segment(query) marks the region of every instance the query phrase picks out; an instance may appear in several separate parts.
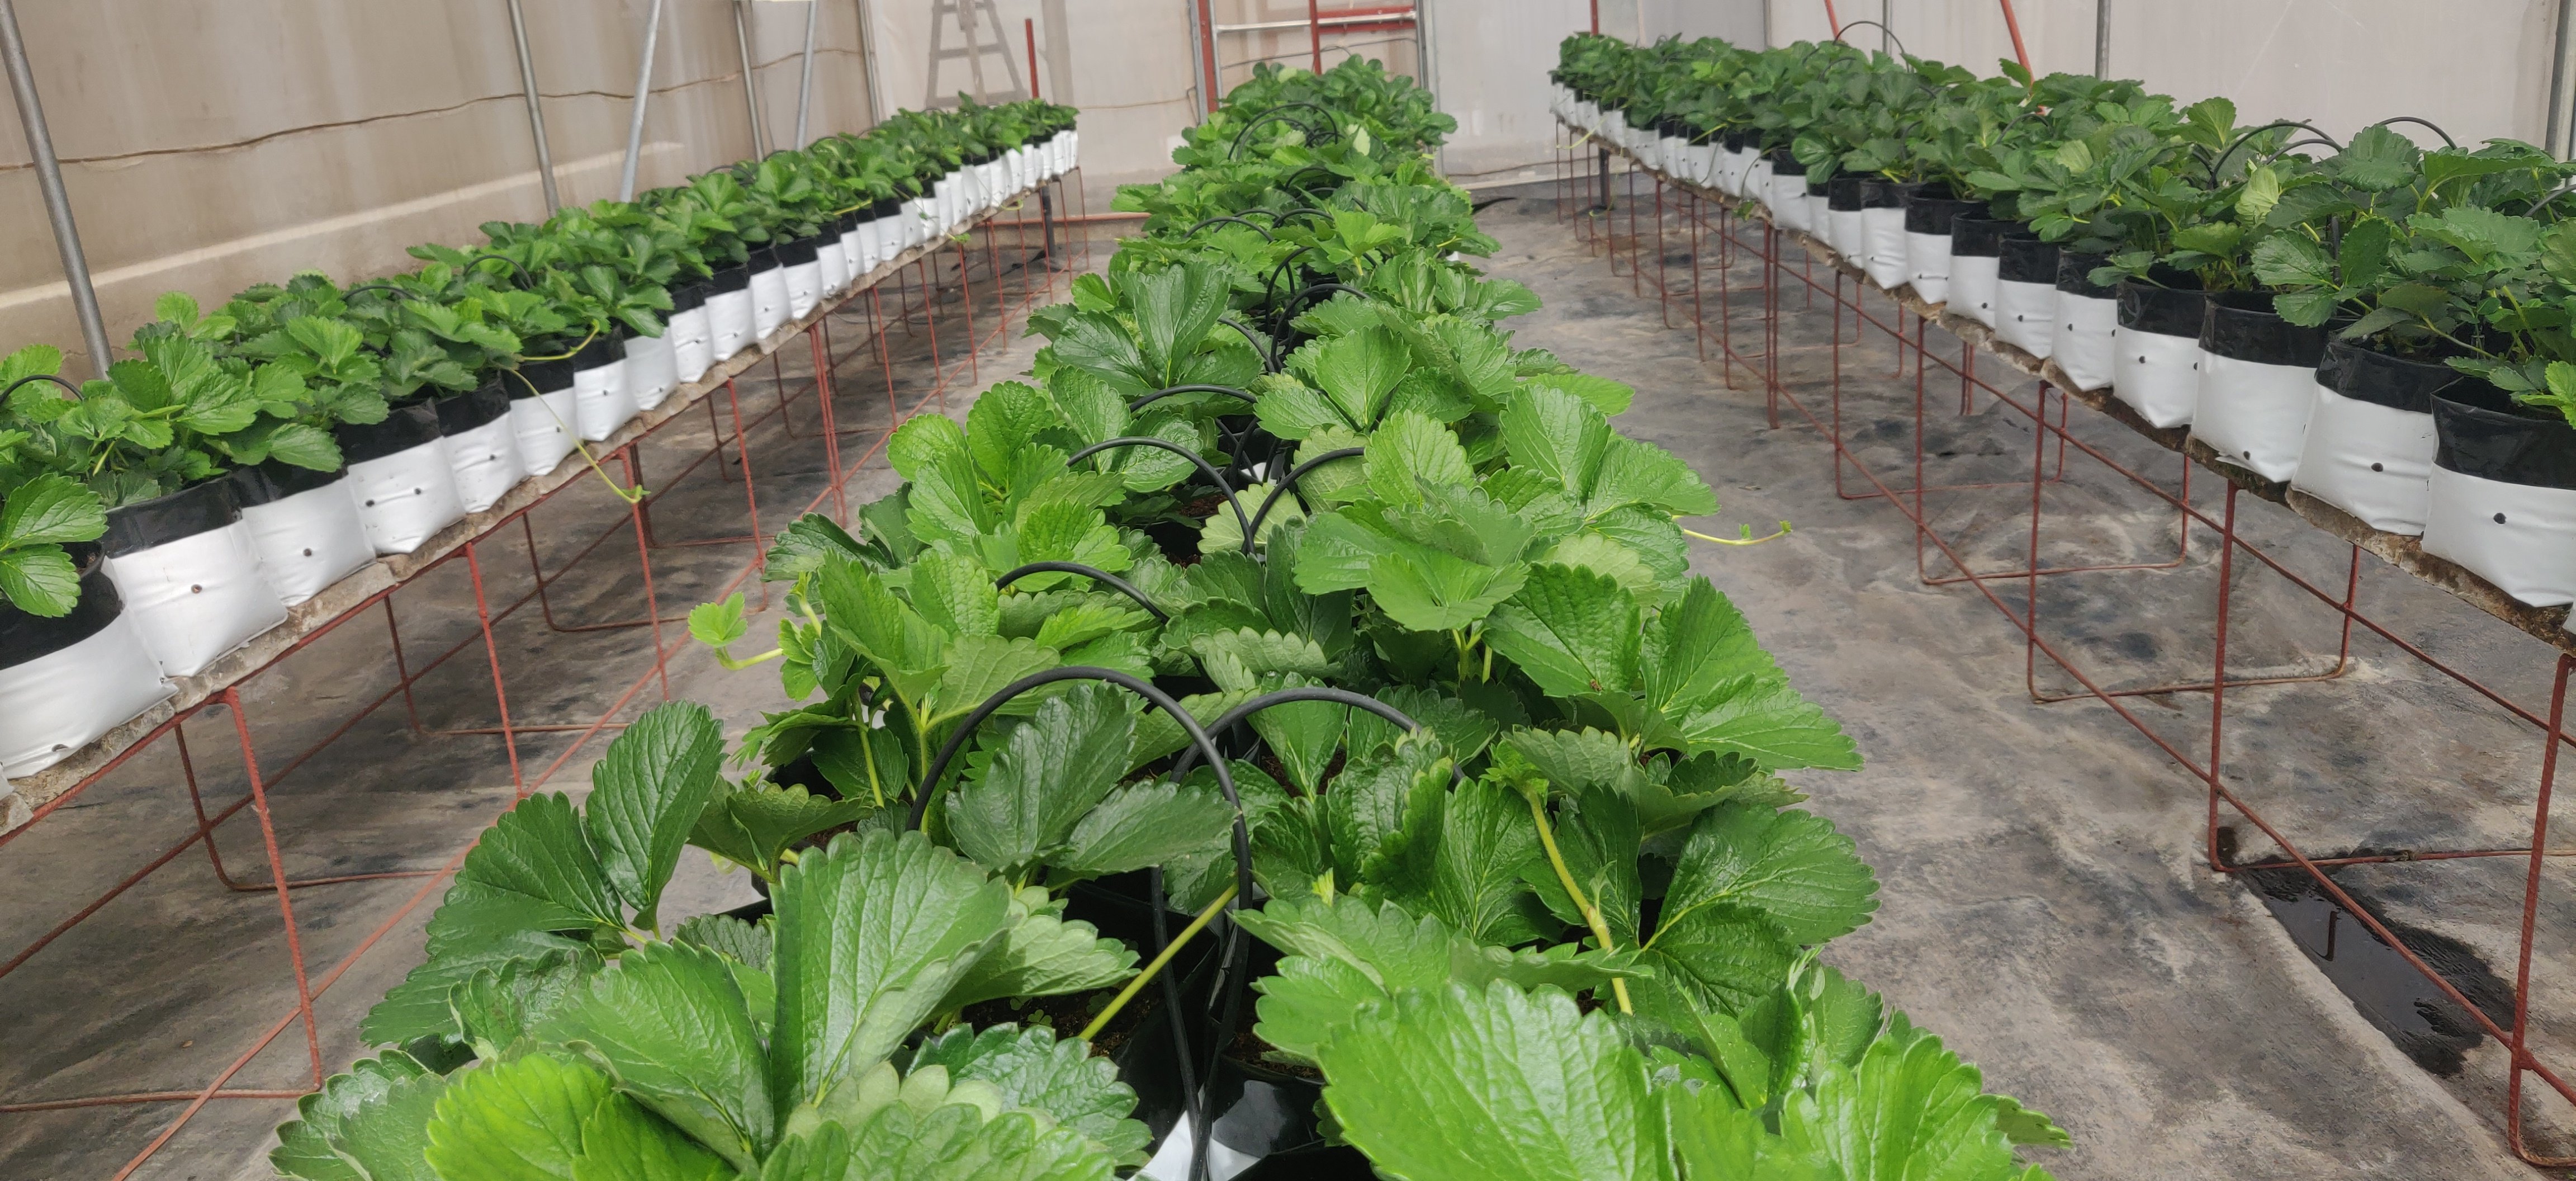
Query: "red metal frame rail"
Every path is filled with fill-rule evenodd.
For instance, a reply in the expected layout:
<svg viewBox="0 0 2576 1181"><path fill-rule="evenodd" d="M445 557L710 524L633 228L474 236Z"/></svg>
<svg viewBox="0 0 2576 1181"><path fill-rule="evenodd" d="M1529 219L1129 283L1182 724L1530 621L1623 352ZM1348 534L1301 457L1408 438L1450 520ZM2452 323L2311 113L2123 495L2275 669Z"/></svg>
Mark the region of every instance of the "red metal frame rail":
<svg viewBox="0 0 2576 1181"><path fill-rule="evenodd" d="M1918 578L1924 585L1971 585L2025 637L2023 688L2035 703L2095 700L2112 709L2206 789L2202 857L2214 873L2297 870L2420 973L2509 1054L2503 1117L2508 1144L2524 1161L2551 1168L2576 1162L2534 1152L2525 1137L2525 1075L2576 1105L2576 1082L2532 1052L2532 961L2544 864L2576 851L2548 847L2549 816L2560 747L2571 740L2565 714L2576 641L2565 629L2568 610L2523 606L2467 570L2423 553L2416 538L2377 532L2331 506L2223 463L2184 429L2156 429L2104 391L2076 391L2058 368L1997 340L1984 326L1901 292L1887 293L1817 239L1773 225L1759 206L1667 176L1570 127L1558 146L1557 211L1632 279L1632 291L1657 290L1666 326L1691 328L1706 361L1712 344L1730 390L1740 369L1755 374L1775 428L1782 403L1829 441L1837 492L1847 499L1885 500L1914 531ZM2540 732L2541 750L2527 843L2511 848L2431 849L2314 858L2228 780L2225 740L2229 703L2250 687L2337 680L2351 665L2355 626ZM2211 675L2192 683L2116 686L2088 671L2042 631L2039 609L2043 577L2088 572L2165 570L2184 565L2194 524L2216 538ZM2339 865L2468 861L2517 858L2523 865L2510 1020L2497 1021L2325 872ZM2546 707L2518 703L2358 606L2365 551L2539 640L2549 648L2551 687ZM2068 450L2116 475L2175 516L2179 541L2172 560L2047 567L2040 563L2047 488L2063 483ZM2341 634L2337 653L2319 668L2278 676L2229 676L2229 629L2240 553L2333 613ZM1980 392L2032 426L2030 477L2003 483L1926 486L1924 432L1928 372L1936 367L1957 380L1962 414ZM1844 314L1852 316L1854 338L1875 327L1894 343L1899 378L1910 355L1915 371L1910 484L1883 478L1845 436L1841 420ZM1963 552L1971 539L1946 537L1933 525L1929 494L2002 487L2030 489L2023 565L1999 572L1975 569ZM2340 588L2295 572L2238 530L2238 497L2248 494L2280 505L2349 547ZM1792 290L1808 310L1820 296L1831 306L1830 377L1821 412L1782 377L1784 294ZM2145 475L2079 435L2069 408L2076 403L2100 412L2177 457L2177 488ZM2206 744L2167 736L2126 702L2135 696L2206 692L2210 698ZM2223 814L2232 812L2280 847L2278 858L2232 862L2219 843ZM1733 271L1740 261L1756 267L1760 325L1738 342ZM2035 397L2009 391L1978 375L1979 352L1991 353L2015 377L2039 381ZM1667 227L1686 240L1690 289L1678 294L1668 273ZM2194 468L2216 475L2224 484L2223 505L2204 510L2191 497ZM2077 693L2044 693L2037 677L2042 658L2076 682ZM1714 238L1717 315L1709 316L1701 266ZM1957 361L1927 346L1926 331L1936 325L1959 340ZM1622 196L1611 194L1611 155L1628 160ZM1868 309L1874 293L1892 310L1884 320ZM1845 465L1867 484L1845 492ZM1925 542L1941 555L1938 565L1924 565Z"/></svg>
<svg viewBox="0 0 2576 1181"><path fill-rule="evenodd" d="M289 1027L301 1025L314 1087L326 1077L313 1002L445 883L472 845L435 867L292 880L284 870L270 790L399 695L412 730L432 736L498 736L507 755L515 803L547 783L656 682L667 700L670 662L687 645L667 643L664 628L685 618L663 613L653 571L657 549L738 545L745 555L714 598L755 583L774 532L761 529L762 490L753 473L754 432L772 425L788 439L822 440L822 489L789 508L851 521L846 486L882 449L895 427L914 413L946 411L950 384L980 381L980 351L1009 339L1012 313L1054 298L1057 276L1090 267L1088 234L1063 235L1061 223L1087 221L1079 170L1022 193L957 236L920 246L857 281L838 299L726 362L594 450L599 464L617 463L630 489L644 482L643 448L703 403L712 441L548 572L540 559L540 542L561 532L534 521L536 511L594 476L579 460L521 485L493 509L452 526L414 555L372 564L299 609L281 626L182 685L182 695L17 788L41 795L24 821L0 834L3 848L169 737L191 801L195 828L0 964L4 978L155 872L202 843L218 883L229 892L275 893L295 992L287 1011L209 1081L192 1088L0 1101L0 1115L176 1101L186 1107L114 1176L121 1181L150 1159L208 1103L221 1099L291 1099L305 1092L226 1086ZM396 680L324 736L282 762L261 763L243 689L319 641L381 606ZM493 629L533 601L555 634L649 628L650 661L600 715L586 722L544 723L513 717L504 658ZM316 977L306 961L292 890L387 879L421 879L419 887L345 956ZM560 621L547 591L618 534L631 532L641 573L643 612L640 618L578 623ZM462 560L472 589L477 624L467 636L417 664L406 651L392 599L432 572ZM728 447L744 496L745 533L666 541L655 535L651 510L710 461L725 484ZM479 641L485 654L497 724L449 729L427 728L412 695L415 684ZM208 810L185 725L217 707L228 713L249 789L242 799ZM483 550L515 523L528 552L533 588L496 609L487 589ZM835 422L836 379L851 362L882 371L886 423L844 427ZM237 881L217 850L216 829L248 807L257 821L268 871L264 881ZM891 332L899 331L927 345L929 388L901 407ZM566 747L531 777L521 767L520 735L546 732L574 735ZM774 405L747 413L738 379L764 359L770 363ZM833 321L865 321L865 337L845 353L832 348ZM807 369L793 389L782 362L801 336ZM962 338L941 355L942 315L963 317ZM978 262L993 312L978 329ZM808 392L812 426L800 433L791 412ZM843 437L874 435L854 459L842 453ZM1073 217L1059 215L1060 195L1075 202ZM476 832L493 817L466 816Z"/></svg>

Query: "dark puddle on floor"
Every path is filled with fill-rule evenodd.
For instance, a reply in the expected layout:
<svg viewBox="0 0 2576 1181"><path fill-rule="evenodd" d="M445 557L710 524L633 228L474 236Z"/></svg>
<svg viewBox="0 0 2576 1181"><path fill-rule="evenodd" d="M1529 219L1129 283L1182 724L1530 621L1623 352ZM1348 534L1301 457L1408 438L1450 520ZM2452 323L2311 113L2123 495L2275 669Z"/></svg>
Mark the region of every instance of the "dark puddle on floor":
<svg viewBox="0 0 2576 1181"><path fill-rule="evenodd" d="M2422 1068L2445 1077L2459 1075L2466 1053L2487 1036L2474 1019L2351 912L2333 900L2307 872L2294 866L2280 869L2247 869L2235 875L2253 890L2302 951L2373 1025ZM2462 941L2388 918L2365 892L2328 870L2340 888L2500 1026L2510 1027L2513 1010L2512 988ZM2221 857L2234 861L2234 830L2221 829ZM2370 855L2365 848L2332 856Z"/></svg>

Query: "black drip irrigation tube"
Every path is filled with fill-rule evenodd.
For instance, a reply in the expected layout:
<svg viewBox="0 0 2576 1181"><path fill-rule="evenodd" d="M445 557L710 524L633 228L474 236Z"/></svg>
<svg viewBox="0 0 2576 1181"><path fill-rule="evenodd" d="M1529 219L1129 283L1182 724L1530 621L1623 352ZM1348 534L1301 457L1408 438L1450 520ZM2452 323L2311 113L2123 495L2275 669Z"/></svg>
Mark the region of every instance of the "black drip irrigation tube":
<svg viewBox="0 0 2576 1181"><path fill-rule="evenodd" d="M1087 577L1129 597L1161 622L1169 622L1169 614L1137 587L1113 574L1085 564L1061 561L1040 561L1022 565L998 577L995 582L996 590L1004 589L1022 578L1033 574L1059 572Z"/></svg>
<svg viewBox="0 0 2576 1181"><path fill-rule="evenodd" d="M1363 456L1366 450L1361 447L1347 447L1328 451L1298 465L1289 471L1263 501L1252 517L1246 550L1250 551L1249 538L1257 535L1261 526L1276 503L1294 487L1306 474L1328 462Z"/></svg>
<svg viewBox="0 0 2576 1181"><path fill-rule="evenodd" d="M1220 489L1238 520L1238 525L1244 529L1243 550L1249 554L1253 548L1250 518L1245 514L1232 484L1211 464L1193 450L1161 438L1146 436L1128 436L1107 440L1085 448L1066 459L1068 467L1086 458L1107 450L1129 446L1144 446L1164 450L1182 456L1196 467Z"/></svg>
<svg viewBox="0 0 2576 1181"><path fill-rule="evenodd" d="M1141 396L1128 404L1128 410L1132 414L1167 396L1184 393L1202 392L1228 394L1249 403L1256 400L1250 392L1235 387L1207 384L1183 384L1169 387ZM1223 317L1220 322L1234 327L1254 343L1255 351L1262 355L1267 373L1278 371L1270 363L1271 359L1249 329L1229 317ZM1216 426L1238 458L1244 449L1244 439L1240 433L1230 428L1219 417Z"/></svg>

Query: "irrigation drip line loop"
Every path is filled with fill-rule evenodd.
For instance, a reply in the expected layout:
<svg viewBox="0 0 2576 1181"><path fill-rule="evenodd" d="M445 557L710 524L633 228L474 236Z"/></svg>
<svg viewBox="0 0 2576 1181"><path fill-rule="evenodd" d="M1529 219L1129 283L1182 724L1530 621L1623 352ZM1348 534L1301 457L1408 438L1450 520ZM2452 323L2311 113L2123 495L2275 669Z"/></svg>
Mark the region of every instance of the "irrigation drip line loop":
<svg viewBox="0 0 2576 1181"><path fill-rule="evenodd" d="M2267 125L2249 130L2240 135L2205 169L2212 188L2218 185L2218 175L2236 150L2265 132L2290 127L2305 129L2322 139L2324 143L2341 151L2343 146L2321 129L2305 121L2291 120L2279 120Z"/></svg>
<svg viewBox="0 0 2576 1181"><path fill-rule="evenodd" d="M1226 733L1252 716L1275 705L1307 701L1326 701L1365 710L1412 733L1427 734L1432 731L1396 708L1380 700L1345 689L1328 686L1302 686L1279 689L1253 698L1225 713L1206 728L1211 736ZM1175 762L1171 774L1176 780L1194 768L1199 751L1186 748ZM1453 760L1453 785L1463 780L1463 771L1458 762Z"/></svg>
<svg viewBox="0 0 2576 1181"><path fill-rule="evenodd" d="M2559 197L2576 190L2576 180L2549 193L2533 205L2524 215L2538 220L2541 211Z"/></svg>
<svg viewBox="0 0 2576 1181"><path fill-rule="evenodd" d="M1900 55L1908 59L1912 56L1888 26L1878 21L1870 20L1857 20L1844 23L1834 40L1848 46L1847 37L1853 29L1866 26L1879 28L1884 36L1895 44Z"/></svg>
<svg viewBox="0 0 2576 1181"><path fill-rule="evenodd" d="M1326 165L1312 164L1298 170L1280 183L1281 188L1292 188L1301 193L1312 193L1302 182L1304 178L1311 173L1320 173L1328 179L1338 176Z"/></svg>
<svg viewBox="0 0 2576 1181"><path fill-rule="evenodd" d="M1332 220L1332 213L1313 206L1302 206L1274 215L1274 224L1283 226L1300 215L1311 215L1329 224Z"/></svg>
<svg viewBox="0 0 2576 1181"><path fill-rule="evenodd" d="M1264 123L1276 119L1297 127L1306 134L1309 144L1314 145L1340 138L1338 124L1332 111L1312 102L1296 101L1270 108L1250 120L1238 132L1227 153L1228 159L1235 158L1249 133ZM1300 120L1289 117L1282 113L1300 108L1310 109L1324 115L1324 128L1330 134L1320 136L1316 128Z"/></svg>
<svg viewBox="0 0 2576 1181"><path fill-rule="evenodd" d="M2384 127L2401 123L2409 123L2419 125L2431 130L2443 140L2446 147L2457 148L2457 144L2453 137L2437 125L2426 119L2413 116L2400 116L2387 119L2371 126L2376 127Z"/></svg>
<svg viewBox="0 0 2576 1181"><path fill-rule="evenodd" d="M1165 397L1183 393L1202 392L1228 394L1249 401L1254 400L1253 395L1237 387L1209 384L1184 384L1164 388L1142 396L1129 403L1128 410L1134 413Z"/></svg>
<svg viewBox="0 0 2576 1181"><path fill-rule="evenodd" d="M1318 244L1309 243L1299 247L1280 260L1264 281L1264 292L1266 300L1277 300L1280 280L1285 277L1296 260L1304 254L1318 249Z"/></svg>
<svg viewBox="0 0 2576 1181"><path fill-rule="evenodd" d="M1307 300L1319 293L1348 293L1365 301L1373 298L1369 292L1334 280L1308 286L1291 295L1278 314L1283 325L1293 322L1295 315L1302 311Z"/></svg>
<svg viewBox="0 0 2576 1181"><path fill-rule="evenodd" d="M1253 516L1248 536L1257 536L1260 528L1276 503L1284 496L1310 471L1328 462L1363 456L1366 449L1359 447L1348 447L1331 450L1295 466L1265 498Z"/></svg>
<svg viewBox="0 0 2576 1181"><path fill-rule="evenodd" d="M535 283L528 270L516 260L496 252L484 252L471 257L466 264L468 269L479 265L484 262L497 260L509 266L516 273L523 289Z"/></svg>
<svg viewBox="0 0 2576 1181"><path fill-rule="evenodd" d="M1191 392L1211 392L1231 395L1249 402L1255 400L1252 394L1238 388L1218 385L1186 384L1166 388L1141 397L1130 403L1128 407L1131 414L1168 395ZM1262 358L1266 372L1278 372L1270 355L1249 330L1229 317L1220 320L1243 332ZM1243 443L1241 433L1229 428L1220 417L1215 424L1231 449L1240 451Z"/></svg>
<svg viewBox="0 0 2576 1181"><path fill-rule="evenodd" d="M1248 553L1253 546L1249 529L1250 521L1244 512L1232 484L1209 462L1194 451L1165 439L1147 436L1127 436L1104 441L1085 448L1066 459L1069 466L1105 450L1127 446L1146 446L1168 451L1184 457L1218 486L1245 531L1244 547Z"/></svg>
<svg viewBox="0 0 2576 1181"><path fill-rule="evenodd" d="M1281 362L1275 351L1275 340L1267 342L1250 328L1231 316L1220 316L1219 323L1233 328L1242 334L1260 358L1266 374L1280 371Z"/></svg>
<svg viewBox="0 0 2576 1181"><path fill-rule="evenodd" d="M1185 239L1193 236L1201 229L1221 223L1231 223L1243 225L1259 233L1267 240L1276 240L1269 230L1241 216L1221 215L1203 220L1183 231L1181 237Z"/></svg>
<svg viewBox="0 0 2576 1181"><path fill-rule="evenodd" d="M1129 597L1160 621L1168 623L1170 616L1137 587L1117 576L1088 565L1062 561L1040 561L1022 565L998 577L995 582L996 590L1004 589L1021 578L1034 574L1055 572L1079 575L1089 578Z"/></svg>
<svg viewBox="0 0 2576 1181"><path fill-rule="evenodd" d="M66 392L67 400L77 402L81 400L81 394L78 387L66 379L54 374L39 373L30 375L13 382L4 389L0 389L0 400L5 400L7 396L19 388L34 382L47 381L59 386Z"/></svg>
<svg viewBox="0 0 2576 1181"><path fill-rule="evenodd" d="M341 298L344 303L358 294L373 291L389 292L408 300L419 300L424 298L416 293L389 283L373 283L351 288L341 294Z"/></svg>

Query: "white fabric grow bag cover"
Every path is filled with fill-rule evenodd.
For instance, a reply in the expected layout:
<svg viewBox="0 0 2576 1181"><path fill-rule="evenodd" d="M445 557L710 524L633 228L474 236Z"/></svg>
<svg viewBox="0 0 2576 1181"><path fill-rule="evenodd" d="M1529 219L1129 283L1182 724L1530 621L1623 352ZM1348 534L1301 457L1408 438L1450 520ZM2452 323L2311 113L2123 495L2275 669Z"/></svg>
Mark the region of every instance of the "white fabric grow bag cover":
<svg viewBox="0 0 2576 1181"><path fill-rule="evenodd" d="M2317 383L2305 429L2302 450L2291 481L2294 487L2348 512L2380 531L2417 536L2425 530L2430 477L2438 444L2433 415L2347 397Z"/></svg>
<svg viewBox="0 0 2576 1181"><path fill-rule="evenodd" d="M2203 350L2198 358L2201 368L2191 434L2209 445L2224 462L2253 471L2269 480L2286 481L2296 472L2315 385L2313 367L2252 362L2220 356Z"/></svg>
<svg viewBox="0 0 2576 1181"><path fill-rule="evenodd" d="M454 474L457 496L465 512L485 512L528 476L509 415L505 414L465 432L443 436Z"/></svg>
<svg viewBox="0 0 2576 1181"><path fill-rule="evenodd" d="M2135 409L2151 425L2162 428L2191 424L2198 396L2200 351L2196 337L2147 332L2122 326L2114 328L2112 396Z"/></svg>
<svg viewBox="0 0 2576 1181"><path fill-rule="evenodd" d="M1951 261L1949 234L1905 232L1904 237L1907 280L1919 298L1934 304L1945 303L1949 297Z"/></svg>
<svg viewBox="0 0 2576 1181"><path fill-rule="evenodd" d="M1997 298L2000 285L1999 275L2000 257L1993 255L1954 255L1950 259L1948 303L1951 310L1960 312L1992 329L1998 326Z"/></svg>
<svg viewBox="0 0 2576 1181"><path fill-rule="evenodd" d="M2518 601L2538 607L2576 603L2576 490L2510 483L2470 475L2434 465L2429 474L2427 511L2422 544L2426 553L2451 560L2481 576Z"/></svg>
<svg viewBox="0 0 2576 1181"><path fill-rule="evenodd" d="M789 320L801 320L812 313L819 304L822 291L822 266L818 257L817 261L791 265L783 268Z"/></svg>
<svg viewBox="0 0 2576 1181"><path fill-rule="evenodd" d="M1802 198L1805 219L1804 226L1811 235L1826 239L1828 247L1833 246L1830 239L1831 213L1829 199L1825 194L1809 193ZM1804 188L1804 182L1802 177L1799 185Z"/></svg>
<svg viewBox="0 0 2576 1181"><path fill-rule="evenodd" d="M751 274L749 286L752 342L765 341L790 319L789 290L785 266L774 266Z"/></svg>
<svg viewBox="0 0 2576 1181"><path fill-rule="evenodd" d="M712 356L716 362L722 362L739 353L754 340L752 302L748 288L729 291L713 292L707 295L705 305L710 330Z"/></svg>
<svg viewBox="0 0 2576 1181"><path fill-rule="evenodd" d="M566 388L538 396L512 399L508 419L526 472L531 475L542 475L552 472L575 448L572 426L575 420L574 388Z"/></svg>
<svg viewBox="0 0 2576 1181"><path fill-rule="evenodd" d="M1838 254L1855 263L1861 262L1866 239L1861 210L1834 210L1829 203L1824 208L1823 221L1826 243Z"/></svg>
<svg viewBox="0 0 2576 1181"><path fill-rule="evenodd" d="M1771 211L1775 222L1783 228L1795 230L1809 230L1804 175L1782 175L1776 172L1770 175L1764 202Z"/></svg>
<svg viewBox="0 0 2576 1181"><path fill-rule="evenodd" d="M835 238L819 245L817 259L820 270L819 289L822 294L838 293L850 283L851 275L847 254L840 238Z"/></svg>
<svg viewBox="0 0 2576 1181"><path fill-rule="evenodd" d="M242 509L243 521L250 531L264 578L286 606L300 604L374 560L376 556L345 476L326 485Z"/></svg>
<svg viewBox="0 0 2576 1181"><path fill-rule="evenodd" d="M258 551L247 523L237 522L105 560L104 566L124 602L125 613L166 676L185 677L202 671L217 658L286 620L286 606L261 573Z"/></svg>
<svg viewBox="0 0 2576 1181"><path fill-rule="evenodd" d="M624 359L620 359L575 372L574 380L575 425L584 441L603 442L636 416L638 408L628 392Z"/></svg>
<svg viewBox="0 0 2576 1181"><path fill-rule="evenodd" d="M1993 301L1994 327L1999 338L2040 359L2050 358L2054 346L2057 291L2052 283L1998 280Z"/></svg>
<svg viewBox="0 0 2576 1181"><path fill-rule="evenodd" d="M1871 280L1883 289L1892 291L1906 284L1910 279L1908 237L1904 228L1905 210L1901 208L1869 208L1861 211L1865 249L1865 268Z"/></svg>
<svg viewBox="0 0 2576 1181"><path fill-rule="evenodd" d="M2051 354L2068 379L2083 391L2097 390L2115 383L2116 373L2114 346L2118 312L2114 298L2086 296L2058 290Z"/></svg>
<svg viewBox="0 0 2576 1181"><path fill-rule="evenodd" d="M1743 198L1764 203L1767 209L1773 178L1773 164L1767 158L1756 156L1739 179L1737 195Z"/></svg>
<svg viewBox="0 0 2576 1181"><path fill-rule="evenodd" d="M348 485L357 499L370 541L380 555L412 553L436 533L465 515L443 437L384 457L350 465ZM512 422L517 422L521 406L541 399L519 399L512 402Z"/></svg>
<svg viewBox="0 0 2576 1181"><path fill-rule="evenodd" d="M121 614L96 633L59 650L0 671L0 773L21 778L40 772L175 693L130 619Z"/></svg>
<svg viewBox="0 0 2576 1181"><path fill-rule="evenodd" d="M631 337L625 343L625 371L630 397L641 411L658 407L672 393L679 383L677 360L670 327L666 321L663 335L656 337Z"/></svg>
<svg viewBox="0 0 2576 1181"><path fill-rule="evenodd" d="M675 313L669 318L663 339L669 343L676 381L683 383L695 383L712 367L715 359L707 309L703 303L697 307Z"/></svg>

